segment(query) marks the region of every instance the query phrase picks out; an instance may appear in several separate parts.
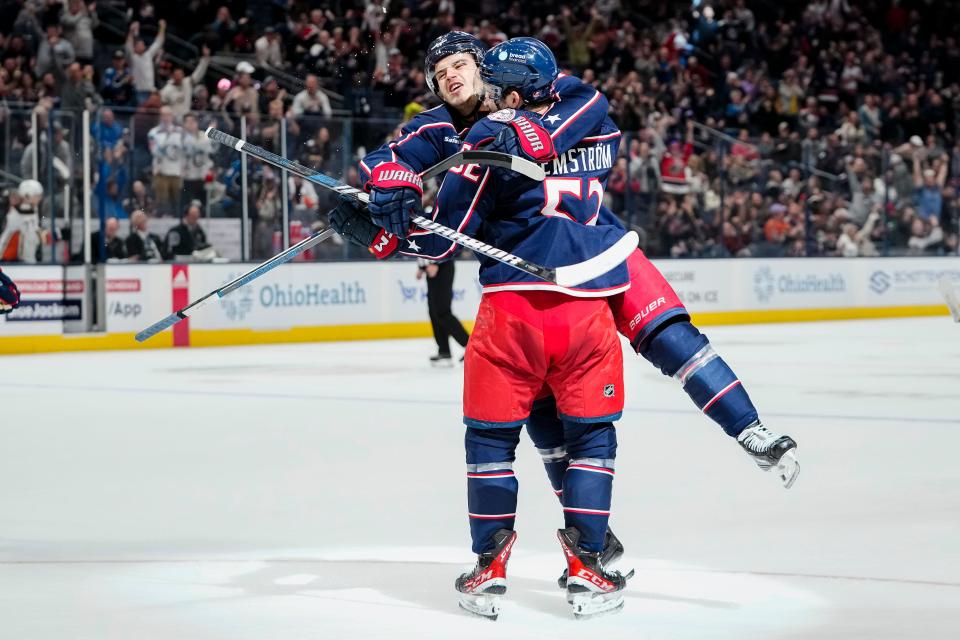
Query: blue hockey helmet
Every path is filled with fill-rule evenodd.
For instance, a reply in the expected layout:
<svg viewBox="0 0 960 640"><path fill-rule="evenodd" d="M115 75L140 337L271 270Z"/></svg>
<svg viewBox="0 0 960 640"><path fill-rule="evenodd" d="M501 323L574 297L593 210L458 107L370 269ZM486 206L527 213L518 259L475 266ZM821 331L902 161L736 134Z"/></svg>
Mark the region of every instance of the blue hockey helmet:
<svg viewBox="0 0 960 640"><path fill-rule="evenodd" d="M550 99L554 92L554 85L559 73L555 57L549 47L539 40L529 37L520 37L511 39L492 48L484 54L480 67L480 74L488 90L488 96L497 102L502 95L511 90L517 90L525 104L533 104L540 103Z"/></svg>
<svg viewBox="0 0 960 640"><path fill-rule="evenodd" d="M440 97L438 84L435 80L435 66L445 57L459 53L466 53L472 55L479 66L486 50L484 43L476 37L468 33L460 31L452 31L433 40L427 50L424 66L427 85L434 94Z"/></svg>

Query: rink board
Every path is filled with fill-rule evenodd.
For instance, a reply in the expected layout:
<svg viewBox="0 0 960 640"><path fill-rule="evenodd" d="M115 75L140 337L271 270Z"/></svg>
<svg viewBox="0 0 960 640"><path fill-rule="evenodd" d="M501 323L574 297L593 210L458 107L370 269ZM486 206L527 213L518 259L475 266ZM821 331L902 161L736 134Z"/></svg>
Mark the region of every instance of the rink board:
<svg viewBox="0 0 960 640"><path fill-rule="evenodd" d="M143 265L121 264L106 265L106 334L76 334L92 314L83 267L7 266L4 270L21 285L23 306L12 314L0 317L0 353L199 346L420 337L429 336L425 280L416 280L416 266L413 262L363 263L299 263L284 265L226 297L203 308L196 315L141 345L133 341L134 333L243 273L249 266L238 264ZM936 285L944 273L960 288L960 258L686 260L656 262L700 325L940 315L948 314ZM459 261L454 286L454 313L470 327L481 297L476 261Z"/></svg>

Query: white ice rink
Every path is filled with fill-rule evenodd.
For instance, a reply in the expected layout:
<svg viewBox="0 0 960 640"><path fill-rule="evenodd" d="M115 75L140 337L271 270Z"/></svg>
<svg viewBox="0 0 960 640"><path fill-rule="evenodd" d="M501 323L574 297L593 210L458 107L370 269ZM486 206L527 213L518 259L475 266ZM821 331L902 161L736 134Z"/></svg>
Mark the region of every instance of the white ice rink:
<svg viewBox="0 0 960 640"><path fill-rule="evenodd" d="M693 409L678 385L635 356L627 356L627 410L619 426L620 447L611 524L628 549L620 568L636 568L622 614L589 621L574 621L555 582L564 562L554 532L563 521L537 456L526 438L519 453L520 504L508 599L495 624L459 612L452 584L470 562L460 414L461 371L433 371L425 364L433 343L426 340L0 357L0 638L14 640L206 640L533 638L559 640L583 633L606 639L960 638L960 327L943 318L710 328L706 332L742 378L769 426L798 439L802 473L790 492L756 469L731 439Z"/></svg>

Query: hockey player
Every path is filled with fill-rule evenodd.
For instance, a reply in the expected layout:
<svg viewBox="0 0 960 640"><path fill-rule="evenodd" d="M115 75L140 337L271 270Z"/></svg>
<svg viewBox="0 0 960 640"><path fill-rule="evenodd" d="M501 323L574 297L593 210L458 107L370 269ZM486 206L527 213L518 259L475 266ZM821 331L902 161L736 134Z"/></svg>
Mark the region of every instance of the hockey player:
<svg viewBox="0 0 960 640"><path fill-rule="evenodd" d="M564 528L558 534L568 562L567 595L577 615L590 615L622 607L626 576L604 569L600 558L609 520L616 442L614 423L623 410L622 356L607 298L628 288L625 264L575 288L563 288L489 259L482 259L480 273L483 295L465 361L464 401L470 530L478 565L456 581L463 608L495 618L506 583L506 564L517 533L513 532L518 484L511 468L522 427L528 420L535 400L546 387L556 399L564 445L571 459L563 478ZM578 224L596 220L596 199L582 198L565 213L567 217L542 215L551 205L542 185L506 170L469 166L449 171L442 184L433 213L436 221L550 267L581 261L600 253L625 235L621 227ZM485 54L484 67L503 94L495 101L500 110L475 123L462 145L469 150L501 136L513 139L536 162L553 162L555 154L550 136L540 127L538 114L520 107L546 112L555 99L554 85L558 72L552 53L536 40L519 38L500 45ZM434 260L443 259L456 248L450 241L426 232L413 231L401 243L400 252ZM570 172L572 180L582 180L586 170Z"/></svg>
<svg viewBox="0 0 960 640"><path fill-rule="evenodd" d="M18 307L20 302L20 295L19 290L11 278L0 270L0 316L9 313L14 309Z"/></svg>
<svg viewBox="0 0 960 640"><path fill-rule="evenodd" d="M394 230L405 235L409 228L409 215L422 215L420 185L376 180L373 172L379 166L377 177L384 175L388 167L400 166L401 170L421 171L460 150L463 136L473 123L489 111L490 104L484 104L479 64L487 47L471 34L453 31L432 41L427 51L425 69L430 90L443 101L442 105L421 113L403 126L400 137L373 151L361 161L360 166L371 192L372 204L370 210L381 226L371 225L369 218L348 204L342 205L331 214L331 223L341 235L360 246L368 248L374 256L380 259L392 256L399 246L398 236L384 231L395 220ZM554 104L578 126L556 126L552 140L557 153L563 154L579 143L585 132L603 129L608 134L617 129L607 117L608 105L606 98L592 87L573 77L561 76L554 85L561 102ZM563 433L558 421L555 402L548 397L537 400L527 425L527 432L540 453L552 487L558 497L562 497L562 481L570 459L563 446ZM603 562L610 565L623 554L623 546L612 532L608 530ZM507 152L522 153L513 137L505 136L486 148ZM565 588L565 571L559 582Z"/></svg>
<svg viewBox="0 0 960 640"><path fill-rule="evenodd" d="M37 263L41 256L41 246L50 233L40 227L40 208L43 196L43 186L36 180L28 179L23 181L17 186L21 202L7 212L5 227L0 235L0 261L21 262L31 264Z"/></svg>
<svg viewBox="0 0 960 640"><path fill-rule="evenodd" d="M762 471L775 470L786 488L791 487L799 472L794 439L767 429L738 377L690 320L690 316L669 283L638 248L628 263L633 286L622 296L610 298L620 332L629 339L635 351L668 376L675 377L698 408L735 440ZM377 225L402 236L409 230L409 216L423 214L416 185L378 182L371 172L378 164L397 163L419 172L460 150L457 142L463 130L479 114L482 104L475 62L484 45L471 35L453 31L430 44L425 64L429 86L446 104L422 113L403 128L403 136L367 156L360 165L371 178L371 216ZM607 116L607 102L602 95L574 78L563 77L556 83L560 99L543 118L543 125L550 133L560 158L547 166L550 175L544 183L557 204L549 213L562 213L567 202L586 195L602 200L602 182L580 185L580 193L572 192L565 171L613 140L619 141L619 132ZM555 409L548 398L537 404L527 429L540 451L556 491L567 461L557 448L537 436L554 433ZM378 258L397 250L396 238L373 229L362 219L352 221L353 242L367 245ZM487 144L486 149L523 154L523 149L506 136ZM600 203L597 213L600 224L620 225L615 215ZM334 219L335 226L359 214L343 208ZM571 151L573 143L589 143Z"/></svg>

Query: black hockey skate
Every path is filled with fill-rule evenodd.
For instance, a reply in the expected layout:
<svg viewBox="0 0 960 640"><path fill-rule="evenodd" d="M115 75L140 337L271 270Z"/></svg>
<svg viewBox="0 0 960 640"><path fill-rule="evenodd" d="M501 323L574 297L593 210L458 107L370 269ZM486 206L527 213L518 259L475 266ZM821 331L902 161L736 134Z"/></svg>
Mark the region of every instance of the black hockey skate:
<svg viewBox="0 0 960 640"><path fill-rule="evenodd" d="M629 578L633 576L632 569L626 576L617 571L608 571L603 568L601 557L602 552L589 552L579 547L580 533L575 527L558 530L558 538L568 561L567 600L572 607L575 618L582 619L615 612L622 608L624 603L623 591Z"/></svg>
<svg viewBox="0 0 960 640"><path fill-rule="evenodd" d="M455 587L460 594L460 607L469 612L495 621L499 614L502 597L506 591L506 567L517 536L515 531L500 529L493 536L495 550L478 555L477 564L471 572L462 574L455 582Z"/></svg>
<svg viewBox="0 0 960 640"><path fill-rule="evenodd" d="M600 561L603 566L610 566L622 557L624 549L623 545L609 527L605 533L604 547L600 555ZM568 570L565 568L557 581L560 588L565 590L567 588Z"/></svg>
<svg viewBox="0 0 960 640"><path fill-rule="evenodd" d="M799 473L799 463L796 456L797 443L790 436L776 434L770 431L758 421L745 429L737 439L743 449L755 462L762 471L769 471L775 468L785 488L791 488Z"/></svg>
<svg viewBox="0 0 960 640"><path fill-rule="evenodd" d="M451 354L439 354L434 355L429 358L431 366L435 368L452 368L454 364Z"/></svg>

